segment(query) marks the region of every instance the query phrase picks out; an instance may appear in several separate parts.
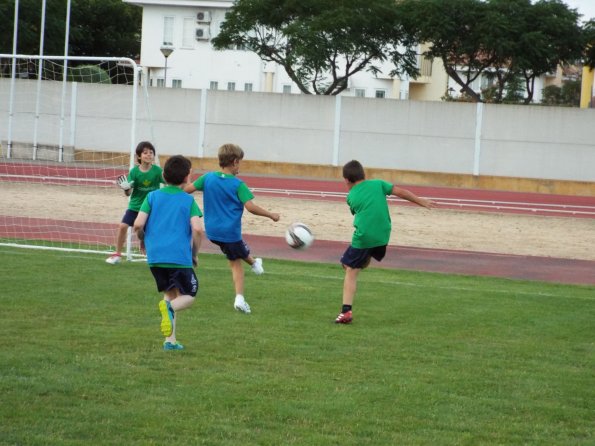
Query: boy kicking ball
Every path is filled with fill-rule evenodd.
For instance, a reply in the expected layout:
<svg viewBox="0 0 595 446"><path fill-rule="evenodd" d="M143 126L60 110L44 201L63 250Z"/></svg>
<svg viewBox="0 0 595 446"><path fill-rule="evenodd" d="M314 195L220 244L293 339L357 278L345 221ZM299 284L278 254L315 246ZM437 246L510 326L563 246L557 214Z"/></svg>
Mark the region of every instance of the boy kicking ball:
<svg viewBox="0 0 595 446"><path fill-rule="evenodd" d="M372 258L380 261L384 258L392 227L386 196L393 195L429 209L436 205L432 201L418 197L411 192L383 180L376 179L366 180L363 166L357 160L352 160L343 166L343 177L348 188L347 202L354 217L354 231L351 244L341 258L341 263L345 271L342 308L334 323L349 324L353 319L352 308L357 286L357 280L359 272L368 266Z"/></svg>
<svg viewBox="0 0 595 446"><path fill-rule="evenodd" d="M183 186L188 182L191 169L191 161L179 155L169 158L165 164L163 174L167 186L163 188L149 193L142 205L134 224L134 229L139 239L146 249L147 261L156 283L158 291L164 293L164 298L159 303L159 310L162 316L161 331L165 339L163 346L164 350L180 350L184 348L176 339L177 313L193 305L199 286L198 279L192 267L198 264L197 256L201 244L203 231L201 218L202 214L193 197L183 191Z"/></svg>

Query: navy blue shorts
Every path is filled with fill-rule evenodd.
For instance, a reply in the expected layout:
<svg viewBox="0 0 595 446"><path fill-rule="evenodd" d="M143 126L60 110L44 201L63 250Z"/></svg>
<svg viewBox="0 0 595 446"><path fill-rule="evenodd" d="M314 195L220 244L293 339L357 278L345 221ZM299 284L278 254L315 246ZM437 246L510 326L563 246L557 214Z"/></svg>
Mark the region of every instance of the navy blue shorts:
<svg viewBox="0 0 595 446"><path fill-rule="evenodd" d="M163 292L168 291L176 287L182 295L189 295L193 297L197 294L199 286L198 279L193 268L175 268L149 267L155 279L158 291Z"/></svg>
<svg viewBox="0 0 595 446"><path fill-rule="evenodd" d="M250 254L250 250L247 244L242 240L235 242L222 242L214 240L209 240L213 243L219 246L221 250L226 256L228 260L244 259L248 258Z"/></svg>
<svg viewBox="0 0 595 446"><path fill-rule="evenodd" d="M138 213L140 212L129 209L127 209L123 217L121 222L129 226L133 226L135 220L138 215Z"/></svg>
<svg viewBox="0 0 595 446"><path fill-rule="evenodd" d="M386 245L369 248L362 249L349 246L342 256L340 261L343 265L351 267L351 268L360 269L366 268L369 264L371 257L380 262L385 257L386 251Z"/></svg>

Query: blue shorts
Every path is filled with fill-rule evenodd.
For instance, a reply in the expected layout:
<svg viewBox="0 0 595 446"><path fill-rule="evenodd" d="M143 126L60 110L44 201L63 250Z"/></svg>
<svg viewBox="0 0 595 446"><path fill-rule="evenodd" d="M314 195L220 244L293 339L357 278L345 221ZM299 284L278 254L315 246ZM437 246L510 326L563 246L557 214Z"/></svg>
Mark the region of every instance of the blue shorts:
<svg viewBox="0 0 595 446"><path fill-rule="evenodd" d="M380 262L385 257L386 251L386 245L360 249L349 246L341 258L340 262L346 266L357 269L362 269L368 267L371 257Z"/></svg>
<svg viewBox="0 0 595 446"><path fill-rule="evenodd" d="M199 286L198 279L193 268L175 268L149 267L155 279L158 291L163 292L168 291L172 289L177 288L182 295L189 295L193 297L197 294Z"/></svg>
<svg viewBox="0 0 595 446"><path fill-rule="evenodd" d="M133 226L135 220L138 215L138 213L140 212L129 209L127 209L123 217L121 222L129 226Z"/></svg>
<svg viewBox="0 0 595 446"><path fill-rule="evenodd" d="M226 256L228 260L244 259L248 258L250 254L250 250L247 244L242 240L235 242L222 242L214 240L209 240L213 243L219 246L221 250Z"/></svg>

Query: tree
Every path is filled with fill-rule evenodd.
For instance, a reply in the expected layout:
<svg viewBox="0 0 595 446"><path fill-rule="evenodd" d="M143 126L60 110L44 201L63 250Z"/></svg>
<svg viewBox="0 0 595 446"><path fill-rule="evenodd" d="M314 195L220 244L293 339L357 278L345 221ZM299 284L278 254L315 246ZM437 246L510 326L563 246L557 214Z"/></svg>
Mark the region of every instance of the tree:
<svg viewBox="0 0 595 446"><path fill-rule="evenodd" d="M481 100L480 93L473 90L472 83L481 76L484 71L493 66L495 59L489 48L485 47L484 36L490 30L486 18L488 12L486 3L476 0L404 0L398 4L399 12L405 25L407 32L413 35L421 42L428 42L432 45L423 55L432 59L437 58L441 59L447 73L460 87L461 95L465 96L476 102Z"/></svg>
<svg viewBox="0 0 595 446"><path fill-rule="evenodd" d="M213 46L221 51L233 46L249 47L264 61L277 63L283 67L288 75L303 93L314 94L336 95L347 88L349 77L363 70L378 73L382 62L390 62L394 68L389 75L404 73L417 76L415 52L411 49L412 42L399 23L396 4L393 0L238 0L227 14L219 35L212 40Z"/></svg>
<svg viewBox="0 0 595 446"><path fill-rule="evenodd" d="M591 68L595 68L595 19L592 19L584 25L583 30L585 38L585 51L583 57L584 63Z"/></svg>
<svg viewBox="0 0 595 446"><path fill-rule="evenodd" d="M585 49L584 33L579 23L580 16L576 10L570 8L560 0L538 0L532 7L526 23L526 31L519 40L519 50L514 60L524 76L527 95L525 99L526 105L533 100L535 79L540 76L549 72L554 72L558 66L567 63L574 63L580 59Z"/></svg>
<svg viewBox="0 0 595 446"><path fill-rule="evenodd" d="M140 44L142 9L119 0L72 0L69 39L69 54L76 56L104 56L137 57L140 51ZM21 54L39 54L39 48L41 21L41 0L19 0L19 20L17 52ZM62 55L64 51L64 40L66 28L66 0L53 0L46 3L44 54L51 55ZM14 1L2 1L0 5L0 21L3 25L0 29L0 53L12 53L13 41Z"/></svg>

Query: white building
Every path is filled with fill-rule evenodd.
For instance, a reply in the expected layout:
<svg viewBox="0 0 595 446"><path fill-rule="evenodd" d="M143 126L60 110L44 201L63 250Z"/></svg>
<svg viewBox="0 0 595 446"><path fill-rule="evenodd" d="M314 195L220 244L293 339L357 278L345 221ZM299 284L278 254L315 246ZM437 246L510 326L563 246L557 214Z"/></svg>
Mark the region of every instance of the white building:
<svg viewBox="0 0 595 446"><path fill-rule="evenodd" d="M230 90L263 92L294 93L300 92L281 66L274 63L264 63L256 53L239 48L233 50L215 51L211 44L211 38L219 33L226 11L233 6L234 1L226 0L123 0L124 2L142 7L143 13L140 64L146 72L151 86L164 86L178 88ZM422 100L441 100L447 92L454 97L460 96L460 87L448 77L439 58L432 61L419 56L418 65L421 75L416 79L401 79L380 73L377 77L366 71L355 74L349 78L349 87L341 95L367 97ZM534 102L540 102L542 95L542 87L558 83L558 75L536 78ZM480 76L471 87L478 92L489 84L486 76ZM171 54L166 58L161 48L170 48ZM385 63L383 73L389 73L392 67Z"/></svg>
<svg viewBox="0 0 595 446"><path fill-rule="evenodd" d="M143 8L142 34L140 64L148 74L150 85L185 88L290 93L299 93L299 89L287 75L282 67L273 63L265 63L253 52L241 49L215 51L209 40L218 34L226 12L235 2L227 0L122 0ZM402 80L381 74L377 77L367 72L358 73L349 79L349 88L342 94L352 96L430 100L438 100L444 95L447 88L447 76L443 69L433 70L431 61L420 59L420 67L422 74L417 80ZM173 50L167 59L161 50L162 46ZM389 72L391 67L387 65L385 72Z"/></svg>

